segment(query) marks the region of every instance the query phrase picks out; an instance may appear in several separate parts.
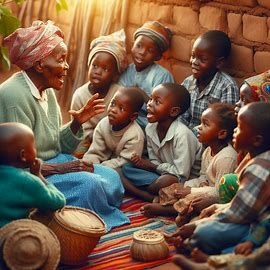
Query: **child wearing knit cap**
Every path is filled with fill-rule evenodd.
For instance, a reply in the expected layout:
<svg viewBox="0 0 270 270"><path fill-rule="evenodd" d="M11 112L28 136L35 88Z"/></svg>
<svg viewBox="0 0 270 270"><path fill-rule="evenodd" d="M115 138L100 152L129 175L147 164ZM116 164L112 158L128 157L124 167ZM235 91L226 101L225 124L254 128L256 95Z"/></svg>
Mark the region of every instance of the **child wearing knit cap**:
<svg viewBox="0 0 270 270"><path fill-rule="evenodd" d="M89 71L88 74L89 81L87 83L75 90L72 98L71 107L72 110L78 110L84 106L85 101L91 98L94 94L98 93L100 98L103 98L107 109L112 98L119 86L116 82L118 81L120 74L127 68L127 62L125 44L125 33L123 29L107 36L101 36L95 39L91 42L88 60ZM104 112L93 117L83 125L85 139L80 144L74 154L76 157L81 158L88 149L92 141L94 129L100 120L108 114L106 109Z"/></svg>
<svg viewBox="0 0 270 270"><path fill-rule="evenodd" d="M126 71L122 74L118 83L126 87L130 87L135 86L141 88L145 100L145 104L147 103L154 87L162 83L170 82L174 82L172 74L160 65L154 62L161 59L162 55L170 46L172 35L171 30L157 21L150 21L143 24L143 26L136 30L134 34L134 44L131 50L131 53L133 61L128 67ZM140 111L139 116L137 120L140 126L144 129L147 123L146 112L146 105L144 105Z"/></svg>

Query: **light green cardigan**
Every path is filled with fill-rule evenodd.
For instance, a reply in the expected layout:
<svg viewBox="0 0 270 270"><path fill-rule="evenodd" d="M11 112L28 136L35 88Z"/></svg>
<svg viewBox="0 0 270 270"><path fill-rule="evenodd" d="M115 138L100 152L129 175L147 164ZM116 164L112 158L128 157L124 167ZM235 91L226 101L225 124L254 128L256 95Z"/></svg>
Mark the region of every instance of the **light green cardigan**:
<svg viewBox="0 0 270 270"><path fill-rule="evenodd" d="M10 78L0 85L0 122L18 122L28 125L33 131L35 136L37 152L38 157L44 160L50 159L56 156L60 153L72 153L82 138L82 128L76 136L72 132L69 123L61 128L61 113L53 89L46 89L48 100L48 117L36 98L32 95L29 87L21 72L18 72Z"/></svg>

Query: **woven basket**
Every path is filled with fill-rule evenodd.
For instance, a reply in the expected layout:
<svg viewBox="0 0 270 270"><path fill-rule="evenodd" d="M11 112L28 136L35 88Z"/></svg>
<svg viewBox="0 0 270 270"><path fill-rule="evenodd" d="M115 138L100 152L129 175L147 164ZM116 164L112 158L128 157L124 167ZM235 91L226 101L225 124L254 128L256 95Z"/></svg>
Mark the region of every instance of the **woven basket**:
<svg viewBox="0 0 270 270"><path fill-rule="evenodd" d="M133 241L130 248L130 252L133 259L141 261L151 261L156 260L163 259L167 257L169 252L169 248L165 242L164 236L160 233L154 230L140 230L133 233Z"/></svg>
<svg viewBox="0 0 270 270"><path fill-rule="evenodd" d="M27 219L22 219L11 222L0 229L0 269L21 270L33 270L37 269L48 270L52 270L56 269L60 260L60 245L58 240L54 233L48 228L42 224L36 221Z"/></svg>
<svg viewBox="0 0 270 270"><path fill-rule="evenodd" d="M106 226L104 222L97 214L92 211L82 208L77 207L67 206L55 212L53 218L48 225L48 226L55 234L58 238L61 246L61 263L74 265L79 264L86 260L91 251L95 248L100 238L104 234L106 230Z"/></svg>

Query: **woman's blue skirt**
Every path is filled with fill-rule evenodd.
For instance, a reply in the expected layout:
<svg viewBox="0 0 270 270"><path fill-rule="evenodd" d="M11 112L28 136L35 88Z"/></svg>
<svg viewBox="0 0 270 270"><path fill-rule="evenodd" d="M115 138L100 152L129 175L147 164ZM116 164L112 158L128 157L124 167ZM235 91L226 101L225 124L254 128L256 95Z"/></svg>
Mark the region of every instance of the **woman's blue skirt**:
<svg viewBox="0 0 270 270"><path fill-rule="evenodd" d="M113 228L130 222L123 212L118 209L121 205L124 193L124 188L117 172L110 168L100 165L94 165L94 173L84 172L74 172L63 174L56 174L46 177L49 182L54 184L66 197L67 205L76 206L86 208L94 211L103 219L107 226L107 232ZM46 161L46 163L61 163L71 161L76 159L75 157L65 154L60 154L52 159Z"/></svg>

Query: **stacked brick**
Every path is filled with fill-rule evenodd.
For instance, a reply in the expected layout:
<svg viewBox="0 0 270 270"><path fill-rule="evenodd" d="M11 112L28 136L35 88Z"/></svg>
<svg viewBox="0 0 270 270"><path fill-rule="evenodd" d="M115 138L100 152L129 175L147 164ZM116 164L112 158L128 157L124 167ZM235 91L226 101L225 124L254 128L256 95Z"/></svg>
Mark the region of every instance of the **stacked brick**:
<svg viewBox="0 0 270 270"><path fill-rule="evenodd" d="M158 20L172 29L175 33L170 51L164 55L160 63L171 71L178 83L191 73L189 61L192 45L196 37L209 29L216 29L224 31L228 34L232 42L232 52L226 68L229 73L236 78L239 83L245 78L264 71L270 68L270 0L215 0L211 1L207 0L129 0L127 24L126 26L128 53L133 43L133 32L147 20ZM40 15L45 9L43 1L38 0L34 0L34 8L32 16L33 19L39 18L42 19L48 18L54 20L64 31L67 37L70 31L72 22L72 12L74 9L74 1L68 0L69 8L69 12L63 11L59 14L56 14L55 7L55 0L48 0L45 14ZM103 21L107 19L102 16L107 0L102 1L92 0L96 2L91 38L97 38ZM112 30L117 28L117 25L113 25Z"/></svg>
<svg viewBox="0 0 270 270"><path fill-rule="evenodd" d="M217 0L211 1L203 0L199 1L175 0L158 0L154 1L142 0L130 1L130 4L127 30L128 36L128 48L132 43L132 35L135 30L147 20L159 20L171 28L176 33L173 37L171 51L164 56L160 63L171 71L179 83L190 73L189 61L192 45L196 37L209 29L216 29L221 30L227 33L231 39L232 43L232 53L227 65L226 70L238 80L239 84L245 78L264 71L270 68L270 0Z"/></svg>

